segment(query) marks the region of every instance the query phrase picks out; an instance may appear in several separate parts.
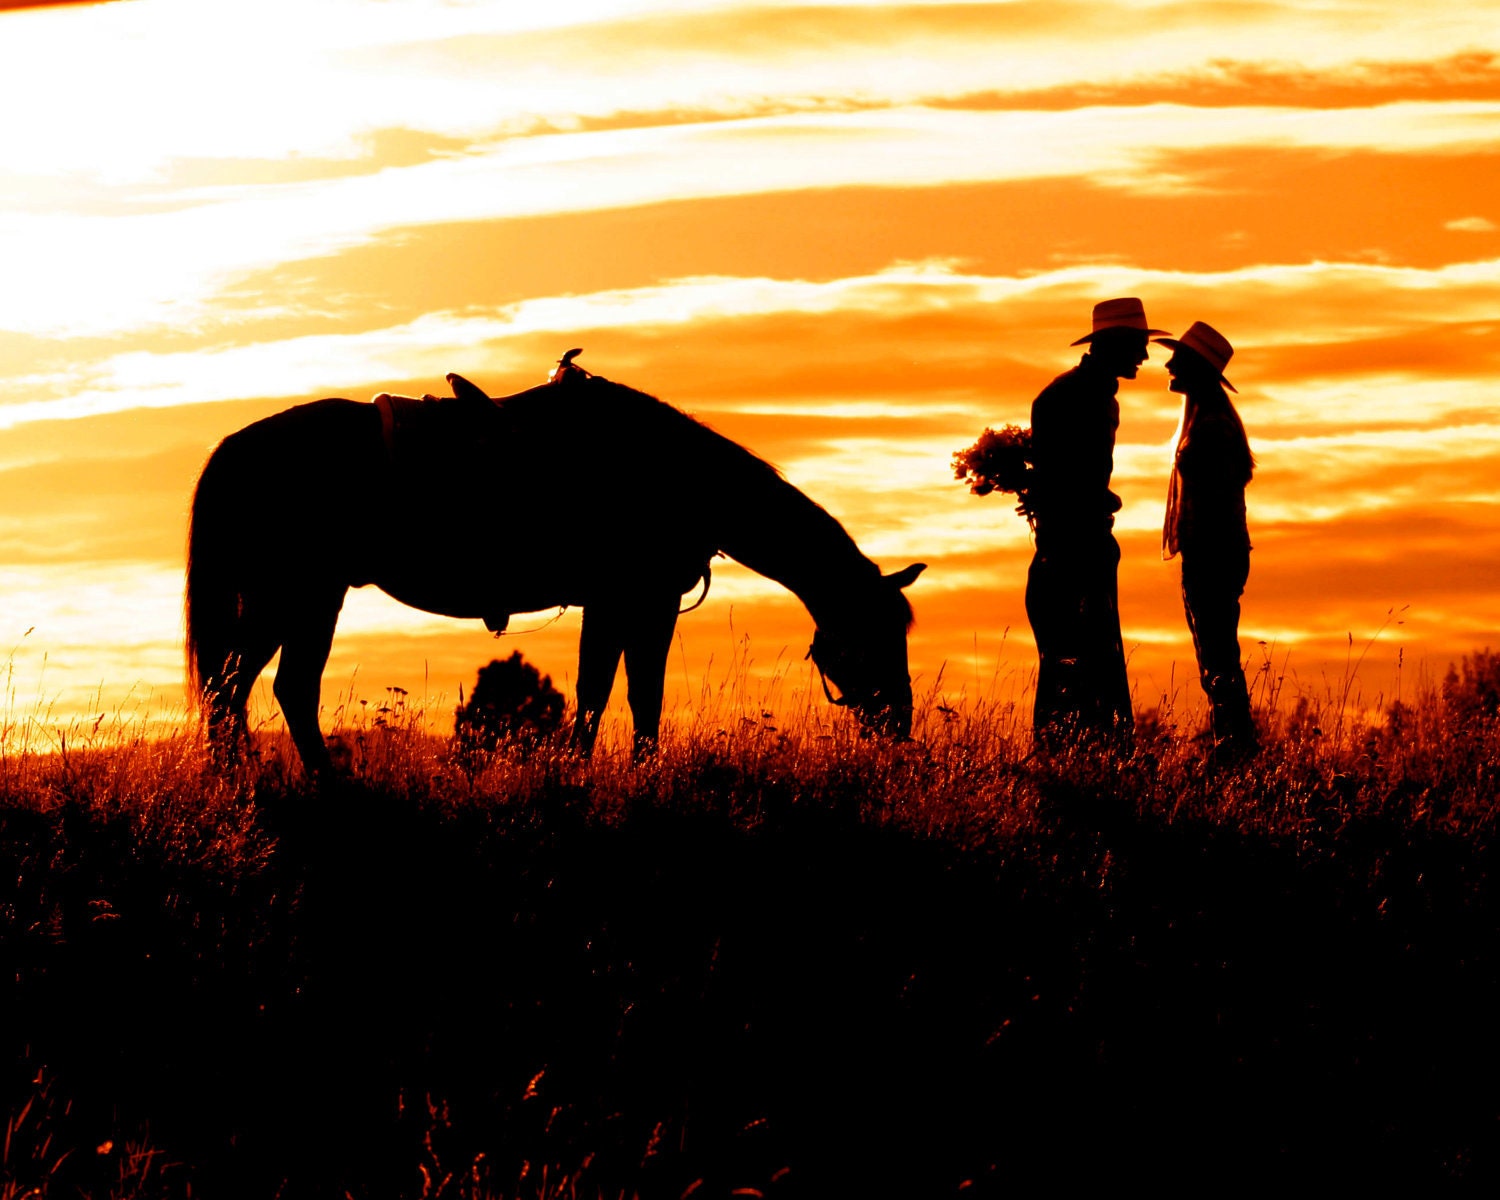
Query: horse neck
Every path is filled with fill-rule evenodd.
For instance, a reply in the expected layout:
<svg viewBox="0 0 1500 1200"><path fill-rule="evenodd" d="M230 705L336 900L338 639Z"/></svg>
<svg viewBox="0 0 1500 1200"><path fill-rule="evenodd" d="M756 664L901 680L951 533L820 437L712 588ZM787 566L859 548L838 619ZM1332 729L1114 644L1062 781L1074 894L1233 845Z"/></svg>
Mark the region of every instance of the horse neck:
<svg viewBox="0 0 1500 1200"><path fill-rule="evenodd" d="M851 537L829 513L789 483L771 474L757 486L734 490L735 502L724 514L724 530L720 540L722 551L751 569L789 589L802 601L820 627L838 622L840 615L867 593L880 576L878 567L861 553Z"/></svg>

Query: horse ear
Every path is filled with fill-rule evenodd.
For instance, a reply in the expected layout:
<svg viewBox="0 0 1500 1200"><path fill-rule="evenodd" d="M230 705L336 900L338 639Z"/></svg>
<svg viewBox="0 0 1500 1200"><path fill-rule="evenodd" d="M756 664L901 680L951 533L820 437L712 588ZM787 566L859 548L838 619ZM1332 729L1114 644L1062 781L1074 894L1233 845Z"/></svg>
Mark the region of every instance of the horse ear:
<svg viewBox="0 0 1500 1200"><path fill-rule="evenodd" d="M927 564L923 563L915 563L902 570L885 576L886 580L892 583L899 589L904 589L912 584L916 579L926 568Z"/></svg>
<svg viewBox="0 0 1500 1200"><path fill-rule="evenodd" d="M488 401L490 399L480 388L456 373L449 373L446 377L452 388L454 396L461 399L475 399Z"/></svg>

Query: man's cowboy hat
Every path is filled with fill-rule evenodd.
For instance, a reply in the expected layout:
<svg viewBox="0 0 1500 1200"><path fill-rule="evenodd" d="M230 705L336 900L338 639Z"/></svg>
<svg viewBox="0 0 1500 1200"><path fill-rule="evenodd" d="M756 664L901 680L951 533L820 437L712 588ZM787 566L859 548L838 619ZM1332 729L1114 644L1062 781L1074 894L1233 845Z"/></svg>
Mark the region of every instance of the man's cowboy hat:
<svg viewBox="0 0 1500 1200"><path fill-rule="evenodd" d="M1165 335L1168 331L1148 328L1142 301L1134 297L1125 297L1100 302L1093 307L1093 332L1070 344L1077 345L1090 342L1102 332L1108 329L1120 328L1138 330L1150 336Z"/></svg>
<svg viewBox="0 0 1500 1200"><path fill-rule="evenodd" d="M1195 322L1180 339L1161 337L1154 339L1157 343L1175 349L1187 349L1199 356L1218 374L1220 382L1233 391L1238 391L1223 375L1223 371L1234 352L1230 343L1214 328L1203 322Z"/></svg>

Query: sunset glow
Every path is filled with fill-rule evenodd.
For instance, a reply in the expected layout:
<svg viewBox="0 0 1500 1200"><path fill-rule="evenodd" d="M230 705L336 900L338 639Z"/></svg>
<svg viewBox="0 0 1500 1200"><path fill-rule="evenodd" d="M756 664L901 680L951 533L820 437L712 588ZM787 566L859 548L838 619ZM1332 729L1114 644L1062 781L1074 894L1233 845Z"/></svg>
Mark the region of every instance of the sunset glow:
<svg viewBox="0 0 1500 1200"><path fill-rule="evenodd" d="M583 0L545 5L408 0L238 4L140 0L0 11L0 344L0 642L12 647L10 711L59 719L183 704L181 581L188 500L203 459L222 436L261 416L318 396L437 391L452 370L499 396L534 386L571 345L589 370L660 396L757 451L832 512L883 569L930 563L913 589L912 673L953 703L1000 686L1019 700L1035 662L1023 605L1029 533L1003 496L975 498L954 482L948 459L988 425L1024 424L1039 388L1075 362L1096 299L1140 295L1152 323L1177 333L1203 319L1235 344L1228 372L1260 467L1248 494L1253 557L1240 634L1250 673L1269 662L1290 696L1336 688L1368 645L1356 689L1368 705L1500 637L1500 3L1431 10L1391 3L835 3ZM1158 551L1177 402L1156 349L1137 380L1123 383L1116 471L1122 621L1137 705L1201 703L1176 575ZM572 690L579 614L517 616L514 638L408 609L370 590L350 594L324 683L323 705L397 686L449 705L489 658L517 649ZM689 702L737 656L805 687L811 620L792 595L726 562L704 607L682 620L667 677L668 705ZM395 506L444 506L392 484L317 518L332 537ZM685 467L682 502L707 485ZM522 514L494 514L496 542Z"/></svg>

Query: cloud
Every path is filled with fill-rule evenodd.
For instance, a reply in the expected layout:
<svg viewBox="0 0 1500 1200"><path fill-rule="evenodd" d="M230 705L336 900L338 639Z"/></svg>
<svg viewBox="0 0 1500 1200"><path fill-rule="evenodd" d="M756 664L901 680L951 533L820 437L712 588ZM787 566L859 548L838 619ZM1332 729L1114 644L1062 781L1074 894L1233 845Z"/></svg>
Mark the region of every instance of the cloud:
<svg viewBox="0 0 1500 1200"><path fill-rule="evenodd" d="M1484 233L1495 232L1499 227L1493 222L1486 218L1479 216L1472 216L1464 218L1450 220L1444 224L1444 228L1452 231L1472 233Z"/></svg>
<svg viewBox="0 0 1500 1200"><path fill-rule="evenodd" d="M1312 114L1277 110L1197 110L1171 106L1058 113L959 113L919 109L763 118L732 123L535 137L509 141L475 153L364 175L306 183L201 189L180 197L195 202L176 211L79 219L66 215L0 211L0 250L19 285L0 295L0 322L15 331L97 335L160 325L190 325L208 318L218 289L247 272L368 243L387 230L403 226L501 219L787 190L850 186L916 187L1085 176L1094 184L1148 193L1193 186L1193 179L1163 169L1164 154L1241 146L1315 147L1325 152L1464 154L1500 136L1500 103L1442 105L1410 104Z"/></svg>
<svg viewBox="0 0 1500 1200"><path fill-rule="evenodd" d="M752 194L522 218L399 226L345 251L247 272L226 285L194 328L142 330L135 344L151 348L252 337L267 339L318 330L347 332L381 327L434 310L485 308L546 294L587 294L697 274L824 281L870 274L895 261L950 259L974 274L1021 275L1054 270L1060 261L1171 265L1190 272L1210 273L1263 263L1354 260L1354 249L1377 242L1394 265L1427 268L1450 264L1473 243L1435 233L1459 204L1483 205L1500 185L1500 160L1493 155L1422 155L1403 160L1399 171L1383 153L1240 149L1172 154L1161 165L1166 173L1199 181L1191 197L1102 190L1087 178L1012 181L943 187L854 187ZM1218 229L1239 230L1233 242L1213 235ZM78 358L73 349L51 348L61 358Z"/></svg>
<svg viewBox="0 0 1500 1200"><path fill-rule="evenodd" d="M1252 106L1326 108L1363 107L1409 100L1492 100L1500 96L1500 57L1491 51L1468 51L1437 59L1347 60L1314 71L1297 63L1220 58L1197 61L1185 69L1142 73L1128 79L1083 79L1070 84L927 99L935 107L1014 110L1036 108L1061 110L1089 106L1135 106L1156 103L1179 103L1202 107L1235 107Z"/></svg>
<svg viewBox="0 0 1500 1200"><path fill-rule="evenodd" d="M991 4L719 4L693 12L643 12L622 20L528 32L502 31L445 40L421 40L385 51L391 69L447 72L512 86L531 64L588 63L588 76L574 89L573 108L584 120L622 107L609 99L619 77L650 77L634 96L650 95L658 109L703 109L715 101L725 114L744 113L743 105L770 94L797 103L910 104L914 102L1058 107L1179 100L1195 103L1358 103L1424 96L1493 98L1492 28L1479 11L1433 23L1395 6L1380 6L1358 22L1336 7L1263 3L1175 3L1140 5L1017 0Z"/></svg>
<svg viewBox="0 0 1500 1200"><path fill-rule="evenodd" d="M175 159L348 158L362 135L395 126L462 141L547 127L576 128L630 113L713 113L733 118L783 108L895 106L958 101L998 89L1007 108L1050 93L1049 105L1139 104L1147 100L1328 105L1340 88L1365 91L1365 99L1482 97L1492 77L1493 22L1482 4L1434 18L1390 2L1365 6L1355 20L1343 6L1254 3L1115 4L1029 0L1000 4L759 4L602 0L532 6L498 3L232 2L204 6L178 0L33 12L7 18L8 70L0 81L0 108L17 112L39 93L50 99L0 130L0 159L17 175L68 175L138 182L167 176ZM60 94L51 84L56 62L90 85Z"/></svg>
<svg viewBox="0 0 1500 1200"><path fill-rule="evenodd" d="M1350 264L1251 267L1229 272L1199 273L1106 266L1075 267L1016 278L967 274L944 263L898 265L869 275L823 282L731 277L690 278L656 286L608 290L581 296L542 296L498 308L432 313L386 328L160 353L130 350L52 377L33 377L29 390L55 396L0 406L0 426L214 401L381 389L395 380L437 379L453 368L494 376L539 374L536 347L576 338L599 345L629 335L647 339L617 361L647 361L667 381L680 375L671 355L649 349L671 335L712 347L720 366L698 373L723 378L739 344L745 346L745 368L770 395L807 395L822 368L842 394L858 389L889 395L894 374L872 343L892 348L917 372L972 385L995 370L993 355L1037 358L1034 345L1066 347L1091 299L1102 294L1150 294L1153 313L1189 313L1232 331L1237 346L1236 383L1274 395L1286 421L1358 414L1375 421L1410 409L1400 390L1423 378L1435 397L1444 396L1435 374L1457 377L1439 411L1482 402L1463 377L1495 369L1488 337L1500 289L1500 259L1422 270ZM785 370L765 360L766 338L792 348ZM1376 349L1346 352L1344 347L1362 341Z"/></svg>

